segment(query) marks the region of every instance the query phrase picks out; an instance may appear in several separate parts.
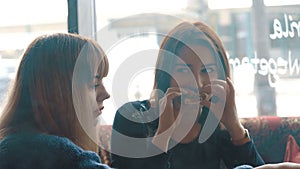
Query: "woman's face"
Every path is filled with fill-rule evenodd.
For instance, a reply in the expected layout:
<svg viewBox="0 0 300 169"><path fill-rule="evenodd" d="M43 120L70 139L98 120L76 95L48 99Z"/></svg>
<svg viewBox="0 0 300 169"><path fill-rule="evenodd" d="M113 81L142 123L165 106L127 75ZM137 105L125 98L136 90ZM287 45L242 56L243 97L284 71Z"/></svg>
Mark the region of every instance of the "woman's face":
<svg viewBox="0 0 300 169"><path fill-rule="evenodd" d="M210 49L204 46L200 45L193 45L189 48L184 46L178 53L180 58L176 62L175 66L172 72L172 79L170 83L171 87L178 87L181 89L188 90L189 93L197 95L201 93L201 88L206 85L210 84L210 81L218 78L218 71L216 62Z"/></svg>
<svg viewBox="0 0 300 169"><path fill-rule="evenodd" d="M93 114L95 118L96 118L102 114L102 110L104 109L103 102L105 100L109 98L110 96L103 84L103 78L105 77L101 77L101 74L98 70L98 73L96 75L94 81L95 79L95 86L94 84L96 96L96 100L98 107L99 108L95 109L94 114Z"/></svg>
<svg viewBox="0 0 300 169"><path fill-rule="evenodd" d="M104 100L108 99L110 96L103 84L103 78L105 77L101 77L101 71L100 73L101 68L98 68L98 71L97 71L95 76L94 76L92 84L89 85L89 90L91 102L95 104L92 104L92 106L93 116L92 116L95 121L95 125L96 125L98 120L97 119L102 113L102 111L104 108L103 104Z"/></svg>

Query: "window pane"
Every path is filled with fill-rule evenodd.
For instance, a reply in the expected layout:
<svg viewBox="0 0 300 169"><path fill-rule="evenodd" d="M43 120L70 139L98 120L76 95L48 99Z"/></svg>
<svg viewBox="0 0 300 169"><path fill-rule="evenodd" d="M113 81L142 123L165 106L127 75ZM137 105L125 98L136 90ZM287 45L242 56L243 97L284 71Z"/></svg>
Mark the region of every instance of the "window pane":
<svg viewBox="0 0 300 169"><path fill-rule="evenodd" d="M141 69L134 74L118 79L125 69L121 67L127 64L131 68L140 63L126 63L130 58L150 56L146 61L154 65L161 38L158 33L165 33L182 20L201 20L209 24L218 33L226 48L229 57L236 93L236 100L239 117L248 117L268 115L283 116L297 116L300 106L296 102L300 97L300 90L297 86L300 82L300 67L299 63L300 51L298 45L300 41L300 22L299 1L287 1L283 4L276 0L255 1L249 0L242 0L237 3L227 3L226 7L221 0L191 0L173 1L169 0L145 1L132 0L122 1L106 1L96 0L97 30L98 40L105 49L109 57L111 68L106 82L110 88L112 96L104 111L107 111L103 115L107 123L111 123L116 109L127 101L148 99L153 83L153 69L149 68ZM124 91L118 94L114 94L116 84L120 86L125 85ZM154 49L151 54L144 51ZM122 79L124 83L117 81Z"/></svg>
<svg viewBox="0 0 300 169"><path fill-rule="evenodd" d="M67 32L67 1L55 0L28 0L24 1L16 0L11 0L7 1L0 1L0 21L1 19L0 28L0 111L2 110L4 102L5 97L10 83L14 78L19 61L19 57L21 56L25 49L33 39L40 35L48 33L61 32Z"/></svg>
<svg viewBox="0 0 300 169"><path fill-rule="evenodd" d="M106 123L111 124L113 120L116 109L126 102L136 100L141 100L149 98L153 87L154 73L153 72L157 56L160 42L163 35L158 34L166 34L169 30L183 19L192 18L193 12L189 12L185 10L187 5L185 0L176 1L170 0L159 1L161 0L145 1L134 0L124 1L119 1L115 0L109 1L104 1L96 0L97 32L99 42L108 56L110 64L110 70L107 78L105 79L108 89L112 96L109 100L105 102L105 112L102 116ZM116 94L122 89L122 93Z"/></svg>

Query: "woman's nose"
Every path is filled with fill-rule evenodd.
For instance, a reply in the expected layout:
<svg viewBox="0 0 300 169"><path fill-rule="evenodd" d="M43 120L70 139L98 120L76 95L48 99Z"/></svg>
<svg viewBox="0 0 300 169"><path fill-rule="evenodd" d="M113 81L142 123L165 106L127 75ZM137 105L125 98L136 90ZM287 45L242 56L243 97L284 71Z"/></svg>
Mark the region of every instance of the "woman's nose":
<svg viewBox="0 0 300 169"><path fill-rule="evenodd" d="M210 84L212 79L211 78L210 76L206 75L201 75L199 74L196 76L195 77L197 81L198 87L202 88L202 87Z"/></svg>
<svg viewBox="0 0 300 169"><path fill-rule="evenodd" d="M211 83L209 79L205 78L201 77L203 78L199 78L197 81L197 87L199 92L201 92L202 89L206 86L210 85L210 83Z"/></svg>
<svg viewBox="0 0 300 169"><path fill-rule="evenodd" d="M105 100L111 97L110 96L110 95L107 91L104 86L100 87L99 87L96 92L96 98L97 102L100 102Z"/></svg>

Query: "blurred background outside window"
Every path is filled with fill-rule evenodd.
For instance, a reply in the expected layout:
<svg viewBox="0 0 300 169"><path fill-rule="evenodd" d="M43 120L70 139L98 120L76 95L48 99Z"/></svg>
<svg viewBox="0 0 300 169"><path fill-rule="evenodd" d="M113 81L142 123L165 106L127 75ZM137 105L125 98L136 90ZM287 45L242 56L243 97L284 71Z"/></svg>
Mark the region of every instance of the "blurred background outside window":
<svg viewBox="0 0 300 169"><path fill-rule="evenodd" d="M104 123L111 124L116 110L121 104L128 101L148 99L152 89L154 76L153 71L159 47L164 34L181 21L186 20L201 20L209 24L218 33L226 48L229 57L236 93L237 108L240 117L250 117L267 115L284 116L299 116L300 105L298 101L300 97L300 61L300 45L300 0L225 0L196 0L153 0L149 1L133 0L111 0L107 1L101 0L79 0L80 3L91 2L95 11L96 40L103 46L109 58L110 66L109 76L105 80L105 84L112 96L105 104L103 116ZM67 0L9 0L11 1L0 1L0 111L10 83L14 78L20 57L24 50L35 37L46 33L67 32L67 17L68 13ZM149 66L136 72L127 79L118 78L123 72L123 65L140 64L139 62L133 63L129 61L142 56ZM126 89L116 94L111 90L118 90L114 86L124 86ZM85 18L80 18L79 21L92 17L87 12ZM83 7L79 5L79 10ZM117 100L124 97L125 99ZM112 43L104 43L108 41Z"/></svg>
<svg viewBox="0 0 300 169"><path fill-rule="evenodd" d="M162 32L167 32L181 20L202 20L212 26L219 35L227 50L232 71L236 94L237 109L240 117L251 117L267 115L284 116L299 116L300 105L297 103L300 97L300 88L296 86L300 85L300 49L298 45L300 41L300 0L288 0L284 1L278 0L228 0L224 1L220 0L155 0L149 1L129 0L123 1L113 0L109 1L95 0L98 37L98 42L102 43L103 34L116 38L115 43L106 49L111 64L107 82L110 92L116 89L113 84L126 85L126 90L113 94L106 104L103 115L105 121L111 124L115 112L118 107L127 101L148 99L153 85L153 69L149 67L134 74L128 82L118 78L122 72L120 68L126 63L126 59L139 57L151 57L146 60L154 66L161 38L158 34ZM126 99L120 99L125 95ZM152 51L147 53L148 49Z"/></svg>
<svg viewBox="0 0 300 169"><path fill-rule="evenodd" d="M8 90L9 85L15 77L16 70L19 63L19 59L22 54L32 40L39 36L47 33L62 32L67 32L67 15L68 11L67 5L67 1L57 0L11 0L7 1L0 1L0 112L3 107L4 100Z"/></svg>

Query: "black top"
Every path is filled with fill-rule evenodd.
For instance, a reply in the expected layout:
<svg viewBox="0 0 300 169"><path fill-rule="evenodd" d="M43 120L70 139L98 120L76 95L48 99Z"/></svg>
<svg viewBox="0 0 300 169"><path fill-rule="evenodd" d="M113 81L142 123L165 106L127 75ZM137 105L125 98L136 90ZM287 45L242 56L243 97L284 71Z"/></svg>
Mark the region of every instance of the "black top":
<svg viewBox="0 0 300 169"><path fill-rule="evenodd" d="M95 153L90 151L85 151L66 138L50 135L42 134L34 132L29 132L20 132L13 134L11 134L3 139L0 143L0 168L3 169L109 169L108 165L101 164L99 156Z"/></svg>
<svg viewBox="0 0 300 169"><path fill-rule="evenodd" d="M258 153L252 141L240 146L233 145L228 131L222 130L218 127L209 139L205 143L199 144L198 139L186 144L176 143L172 139L169 144L174 146L167 152L162 152L154 145L152 145L151 138L155 133L158 126L158 117L157 112L150 111L150 103L146 100L144 101L138 101L127 103L118 109L114 120L111 144L112 156L112 167L123 169L165 169L169 168L176 169L213 169L226 168L230 169L242 164L248 164L252 166L256 166L264 164L263 160ZM131 138L138 138L142 143L139 142ZM119 135L122 134L129 137L123 137ZM139 158L141 154L144 158Z"/></svg>

